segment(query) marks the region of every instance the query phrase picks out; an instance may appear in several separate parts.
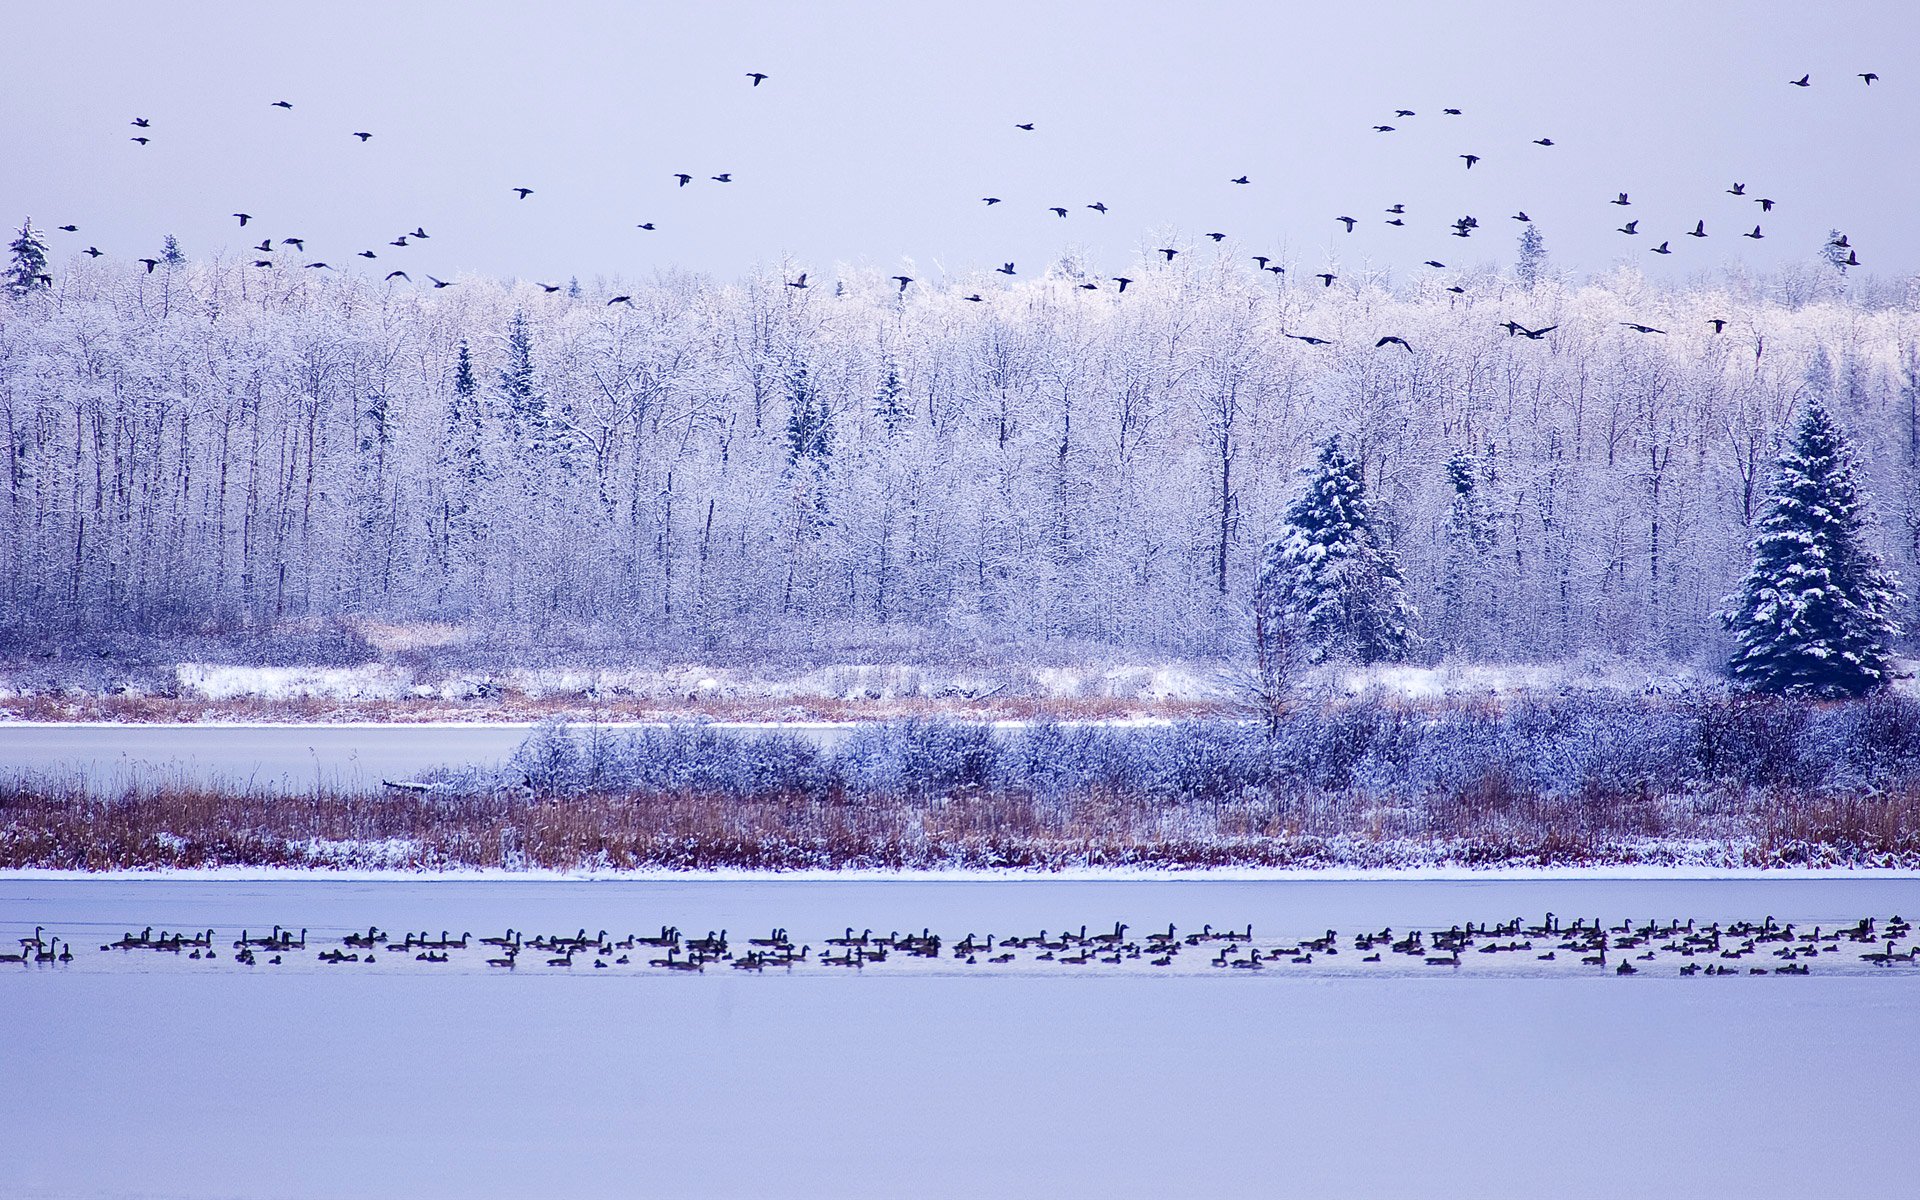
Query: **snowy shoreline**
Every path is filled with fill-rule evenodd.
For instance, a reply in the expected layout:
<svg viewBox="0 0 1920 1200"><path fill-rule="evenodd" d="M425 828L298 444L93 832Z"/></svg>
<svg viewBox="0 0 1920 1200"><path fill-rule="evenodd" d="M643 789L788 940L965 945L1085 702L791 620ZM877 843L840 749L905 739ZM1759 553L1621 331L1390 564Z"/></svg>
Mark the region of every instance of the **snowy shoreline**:
<svg viewBox="0 0 1920 1200"><path fill-rule="evenodd" d="M123 869L96 871L0 867L0 882L120 881L412 883L427 882L714 882L1090 882L1436 882L1592 880L1686 881L1875 879L1891 881L1920 879L1920 869L1898 868L1785 866L1766 868L1625 864L1584 867L1536 866L1365 868L1291 868L1223 867L1183 869L1118 868L895 870L871 868L774 871L725 868L701 870L648 869L589 871L519 870L467 868L442 871L253 867Z"/></svg>

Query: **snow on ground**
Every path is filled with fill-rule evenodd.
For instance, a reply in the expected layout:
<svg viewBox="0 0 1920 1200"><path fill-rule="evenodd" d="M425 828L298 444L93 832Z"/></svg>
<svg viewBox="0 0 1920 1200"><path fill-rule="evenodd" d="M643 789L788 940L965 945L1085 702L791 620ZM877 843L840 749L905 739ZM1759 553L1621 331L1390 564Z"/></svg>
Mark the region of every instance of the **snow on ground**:
<svg viewBox="0 0 1920 1200"><path fill-rule="evenodd" d="M1001 882L351 883L61 882L0 879L4 948L22 925L59 924L112 969L0 971L9 1036L0 1041L0 1122L18 1151L5 1168L9 1196L285 1197L1178 1195L1571 1196L1707 1195L1860 1197L1902 1194L1912 1180L1903 1145L1920 1102L1920 1043L1912 1039L1913 976L1476 978L1446 970L1368 978L1215 971L1181 975L850 973L643 975L554 970L435 975L431 967L268 971L208 963L202 972L92 948L128 927L352 927L565 930L587 927L822 931L854 924L977 931L1104 922L1244 924L1288 935L1588 911L1601 915L1848 919L1920 906L1915 880L1495 880L1479 882Z"/></svg>

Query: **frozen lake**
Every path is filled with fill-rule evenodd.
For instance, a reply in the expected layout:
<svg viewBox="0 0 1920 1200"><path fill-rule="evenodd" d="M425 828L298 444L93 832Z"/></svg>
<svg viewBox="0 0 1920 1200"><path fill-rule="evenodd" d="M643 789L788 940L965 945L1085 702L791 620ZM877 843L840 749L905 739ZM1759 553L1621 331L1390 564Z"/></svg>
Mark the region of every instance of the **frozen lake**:
<svg viewBox="0 0 1920 1200"><path fill-rule="evenodd" d="M1473 978L1451 971L1372 978L1263 975L768 974L464 973L344 968L275 974L207 964L205 974L94 948L130 927L239 928L526 930L789 927L797 940L859 926L1009 933L1079 925L1245 925L1280 936L1540 917L1849 922L1920 910L1920 879L1863 877L1685 880L1090 881L244 882L0 879L0 949L41 923L73 936L83 953L72 969L1 969L0 1122L21 1152L7 1168L9 1195L70 1197L1159 1195L1574 1196L1886 1196L1911 1186L1910 1156L1900 1154L1920 1101L1920 972L1800 978Z"/></svg>
<svg viewBox="0 0 1920 1200"><path fill-rule="evenodd" d="M533 726L525 723L471 724L142 725L99 723L0 723L0 777L21 774L83 778L99 787L113 788L132 783L180 782L237 784L269 790L303 791L319 786L347 789L378 788L383 780L408 780L439 766L494 765L507 759ZM780 725L717 722L715 727L748 733L789 732L828 747L847 737L851 726L823 723ZM642 727L611 723L611 729Z"/></svg>

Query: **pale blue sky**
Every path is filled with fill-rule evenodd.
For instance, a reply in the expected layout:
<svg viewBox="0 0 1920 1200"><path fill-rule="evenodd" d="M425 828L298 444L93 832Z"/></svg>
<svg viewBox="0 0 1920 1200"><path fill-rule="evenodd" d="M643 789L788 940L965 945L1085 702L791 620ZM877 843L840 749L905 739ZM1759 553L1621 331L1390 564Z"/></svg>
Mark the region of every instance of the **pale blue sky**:
<svg viewBox="0 0 1920 1200"><path fill-rule="evenodd" d="M13 49L0 114L0 220L81 225L55 247L150 255L171 231L193 256L243 252L263 237L306 236L310 255L365 270L587 278L680 266L730 277L786 255L821 275L845 261L933 280L1014 260L1028 276L1072 246L1111 273L1167 238L1204 250L1206 231L1228 232L1236 254L1283 254L1303 268L1389 266L1404 279L1430 257L1458 266L1511 259L1520 208L1536 219L1558 267L1591 273L1623 259L1664 278L1811 256L1831 226L1847 231L1869 272L1899 276L1920 268L1912 165L1920 159L1920 6L1913 3L1384 3L1365 6L1287 3L972 3L226 4L77 3L49 11ZM1780 203L1773 213L1725 192L1736 180ZM1471 213L1483 227L1470 241L1449 236L1447 225ZM385 243L421 223L433 239L403 250ZM1394 203L1409 209L1405 229L1383 224ZM1708 240L1680 236L1705 218ZM1613 232L1638 217L1641 237ZM1484 157L1469 174L1458 154ZM1632 209L1606 203L1626 189Z"/></svg>

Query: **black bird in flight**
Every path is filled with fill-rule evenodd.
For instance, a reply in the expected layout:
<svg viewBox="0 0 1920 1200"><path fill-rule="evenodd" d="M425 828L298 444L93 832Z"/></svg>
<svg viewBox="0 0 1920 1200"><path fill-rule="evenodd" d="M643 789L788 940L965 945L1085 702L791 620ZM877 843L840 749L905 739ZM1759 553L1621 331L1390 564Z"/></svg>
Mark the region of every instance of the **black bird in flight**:
<svg viewBox="0 0 1920 1200"><path fill-rule="evenodd" d="M415 230L408 236L422 240L426 240L430 237L424 230L423 226L417 226Z"/></svg>
<svg viewBox="0 0 1920 1200"><path fill-rule="evenodd" d="M1849 248L1850 244L1849 237L1843 233L1836 237L1829 240L1829 245L1835 246L1841 248Z"/></svg>
<svg viewBox="0 0 1920 1200"><path fill-rule="evenodd" d="M1622 326L1643 334L1657 334L1664 335L1667 331L1634 322L1620 322Z"/></svg>
<svg viewBox="0 0 1920 1200"><path fill-rule="evenodd" d="M1259 269L1265 270L1271 260L1269 256L1260 255L1256 255L1251 257L1256 263Z"/></svg>
<svg viewBox="0 0 1920 1200"><path fill-rule="evenodd" d="M364 250L358 253L358 256L369 259L374 259L378 257L374 251L368 250Z"/></svg>
<svg viewBox="0 0 1920 1200"><path fill-rule="evenodd" d="M142 258L137 260L146 265L146 273L152 273L159 262L159 259L149 258Z"/></svg>
<svg viewBox="0 0 1920 1200"><path fill-rule="evenodd" d="M373 136L370 132L360 131L356 131L351 135L366 143Z"/></svg>
<svg viewBox="0 0 1920 1200"><path fill-rule="evenodd" d="M1706 238L1708 235L1704 229L1704 220L1699 220L1696 225L1695 229L1687 232L1686 236L1690 236L1698 238Z"/></svg>
<svg viewBox="0 0 1920 1200"><path fill-rule="evenodd" d="M1512 219L1525 223L1531 223L1532 219L1523 209L1512 216Z"/></svg>
<svg viewBox="0 0 1920 1200"><path fill-rule="evenodd" d="M1454 285L1444 289L1448 292L1458 295L1464 295L1466 290L1463 286Z"/></svg>
<svg viewBox="0 0 1920 1200"><path fill-rule="evenodd" d="M1403 215L1406 211L1403 203L1396 203L1396 204L1384 210L1387 214L1394 215Z"/></svg>
<svg viewBox="0 0 1920 1200"><path fill-rule="evenodd" d="M1307 335L1300 335L1284 334L1283 336L1287 337L1293 340L1300 340L1310 345L1317 346L1331 344L1329 339L1323 339Z"/></svg>
<svg viewBox="0 0 1920 1200"><path fill-rule="evenodd" d="M1083 282L1077 286L1082 290L1098 290L1097 283L1089 281L1090 282Z"/></svg>
<svg viewBox="0 0 1920 1200"><path fill-rule="evenodd" d="M149 143L151 139L141 136L135 136L130 138L130 140L143 146Z"/></svg>
<svg viewBox="0 0 1920 1200"><path fill-rule="evenodd" d="M1710 318L1706 322L1713 327L1714 333L1718 335L1723 333L1725 327L1728 323L1727 319L1715 318Z"/></svg>
<svg viewBox="0 0 1920 1200"><path fill-rule="evenodd" d="M561 290L561 285L554 284L536 283L546 294L550 295L556 293Z"/></svg>
<svg viewBox="0 0 1920 1200"><path fill-rule="evenodd" d="M753 81L752 86L757 88L765 79L770 78L767 74L755 71L746 73L746 77L750 78Z"/></svg>
<svg viewBox="0 0 1920 1200"><path fill-rule="evenodd" d="M1631 204L1628 193L1623 192L1617 194L1617 198L1609 203L1621 206L1627 206Z"/></svg>
<svg viewBox="0 0 1920 1200"><path fill-rule="evenodd" d="M1323 287L1330 287L1337 277L1337 275L1330 273L1321 273L1314 276L1323 281Z"/></svg>
<svg viewBox="0 0 1920 1200"><path fill-rule="evenodd" d="M1015 274L1015 263L1010 261L1004 263L999 267L995 269L998 273L1010 276Z"/></svg>
<svg viewBox="0 0 1920 1200"><path fill-rule="evenodd" d="M723 183L728 183L732 182L731 172L722 172L709 178L713 181Z"/></svg>
<svg viewBox="0 0 1920 1200"><path fill-rule="evenodd" d="M1463 154L1457 156L1465 160L1467 169L1471 169L1480 160L1480 156L1472 154Z"/></svg>
<svg viewBox="0 0 1920 1200"><path fill-rule="evenodd" d="M683 187L687 186L692 180L692 175L685 173L676 173L674 176L678 182L678 186Z"/></svg>
<svg viewBox="0 0 1920 1200"><path fill-rule="evenodd" d="M1104 202L1097 201L1086 206L1086 207L1103 215L1107 213L1108 209Z"/></svg>
<svg viewBox="0 0 1920 1200"><path fill-rule="evenodd" d="M304 253L304 239L297 237L284 237L280 240L286 244L291 244Z"/></svg>
<svg viewBox="0 0 1920 1200"><path fill-rule="evenodd" d="M1741 236L1755 240L1761 240L1764 236L1759 225L1756 225L1752 231L1741 235Z"/></svg>
<svg viewBox="0 0 1920 1200"><path fill-rule="evenodd" d="M1745 196L1745 184L1740 182L1736 182L1727 190L1727 194L1734 196Z"/></svg>
<svg viewBox="0 0 1920 1200"><path fill-rule="evenodd" d="M1384 347L1390 344L1398 344L1411 353L1413 348L1403 338L1393 335L1388 335L1380 338L1375 345L1376 349Z"/></svg>
<svg viewBox="0 0 1920 1200"><path fill-rule="evenodd" d="M615 304L624 303L632 307L631 296L623 294L614 297L607 301L607 306L610 307Z"/></svg>
<svg viewBox="0 0 1920 1200"><path fill-rule="evenodd" d="M1539 145L1545 147L1552 147L1554 143L1551 138L1540 138L1533 140L1533 144Z"/></svg>
<svg viewBox="0 0 1920 1200"><path fill-rule="evenodd" d="M252 260L251 265L257 268L272 268L274 265L271 260L258 260Z"/></svg>
<svg viewBox="0 0 1920 1200"><path fill-rule="evenodd" d="M399 237L387 243L392 246L405 248L408 244L407 235L404 234Z"/></svg>
<svg viewBox="0 0 1920 1200"><path fill-rule="evenodd" d="M428 274L428 278L435 289L440 289L452 286L451 281L442 281Z"/></svg>
<svg viewBox="0 0 1920 1200"><path fill-rule="evenodd" d="M385 277L385 280L390 281L395 278L405 279L409 282L411 282L410 276L403 270L394 270Z"/></svg>
<svg viewBox="0 0 1920 1200"><path fill-rule="evenodd" d="M1128 277L1111 277L1116 282L1120 285L1118 291L1123 294L1129 284L1135 281Z"/></svg>
<svg viewBox="0 0 1920 1200"><path fill-rule="evenodd" d="M808 288L807 277L807 273L802 272L795 281L787 281L786 286L794 288L803 289Z"/></svg>
<svg viewBox="0 0 1920 1200"><path fill-rule="evenodd" d="M1068 211L1065 207L1050 207L1048 211L1053 212L1058 217L1063 219L1067 216Z"/></svg>
<svg viewBox="0 0 1920 1200"><path fill-rule="evenodd" d="M638 223L635 228L648 231L654 231L656 228L655 223L652 222Z"/></svg>
<svg viewBox="0 0 1920 1200"><path fill-rule="evenodd" d="M1871 86L1879 77L1877 73L1869 72L1861 73L1857 76L1862 79L1866 85Z"/></svg>
<svg viewBox="0 0 1920 1200"><path fill-rule="evenodd" d="M1221 243L1227 235L1222 232L1208 232L1205 236L1217 243Z"/></svg>
<svg viewBox="0 0 1920 1200"><path fill-rule="evenodd" d="M1028 122L1030 123L1017 123L1016 128L1030 132L1035 130L1035 123Z"/></svg>
<svg viewBox="0 0 1920 1200"><path fill-rule="evenodd" d="M1264 270L1277 275L1282 274L1286 271L1282 265L1272 265L1264 268Z"/></svg>
<svg viewBox="0 0 1920 1200"><path fill-rule="evenodd" d="M1169 264L1180 251L1174 248L1158 248L1158 252L1162 253L1165 257L1165 261Z"/></svg>
<svg viewBox="0 0 1920 1200"><path fill-rule="evenodd" d="M1397 109L1394 114L1396 118L1401 118L1412 117L1417 115L1414 110Z"/></svg>
<svg viewBox="0 0 1920 1200"><path fill-rule="evenodd" d="M1618 232L1629 235L1636 235L1638 231L1637 228L1638 220L1633 220L1618 228Z"/></svg>
<svg viewBox="0 0 1920 1200"><path fill-rule="evenodd" d="M1557 324L1534 330L1509 320L1505 324L1510 336L1517 334L1533 340L1539 340L1557 328Z"/></svg>
<svg viewBox="0 0 1920 1200"><path fill-rule="evenodd" d="M520 200L523 200L533 193L534 189L523 187L515 187L510 190L515 192Z"/></svg>
<svg viewBox="0 0 1920 1200"><path fill-rule="evenodd" d="M101 256L104 253L96 248L98 247L89 246L83 253L91 257L96 258Z"/></svg>
<svg viewBox="0 0 1920 1200"><path fill-rule="evenodd" d="M1651 252L1664 255L1672 254L1668 241L1663 241L1659 246L1651 248Z"/></svg>
<svg viewBox="0 0 1920 1200"><path fill-rule="evenodd" d="M1848 258L1843 265L1850 267L1863 265L1857 257L1857 252L1850 250Z"/></svg>
<svg viewBox="0 0 1920 1200"><path fill-rule="evenodd" d="M1231 184L1246 185L1250 183L1249 176L1243 175L1230 180Z"/></svg>
<svg viewBox="0 0 1920 1200"><path fill-rule="evenodd" d="M1442 262L1435 260L1426 260L1423 265L1438 269L1444 269L1446 265Z"/></svg>
<svg viewBox="0 0 1920 1200"><path fill-rule="evenodd" d="M962 299L972 302L982 302L984 298L979 293L974 293L966 296Z"/></svg>
<svg viewBox="0 0 1920 1200"><path fill-rule="evenodd" d="M1462 115L1462 110L1455 108L1443 108L1443 115Z"/></svg>
<svg viewBox="0 0 1920 1200"><path fill-rule="evenodd" d="M1770 198L1755 198L1756 202L1762 205L1763 213L1771 212L1775 205L1775 201Z"/></svg>
<svg viewBox="0 0 1920 1200"><path fill-rule="evenodd" d="M1373 131L1382 133L1395 131L1396 127L1382 124L1373 126Z"/></svg>
<svg viewBox="0 0 1920 1200"><path fill-rule="evenodd" d="M141 117L136 117L130 124L134 127L145 129L151 127L150 122L147 118Z"/></svg>
<svg viewBox="0 0 1920 1200"><path fill-rule="evenodd" d="M293 106L290 102L283 100L273 102L271 106L290 110Z"/></svg>
<svg viewBox="0 0 1920 1200"><path fill-rule="evenodd" d="M997 197L983 197L982 202L987 205L991 206L1002 202L1001 198Z"/></svg>
<svg viewBox="0 0 1920 1200"><path fill-rule="evenodd" d="M1356 219L1349 216L1339 216L1334 219L1345 224L1347 234L1353 232L1356 223Z"/></svg>
<svg viewBox="0 0 1920 1200"><path fill-rule="evenodd" d="M1804 74L1800 78L1789 82L1794 86L1805 88L1810 86L1810 74Z"/></svg>
<svg viewBox="0 0 1920 1200"><path fill-rule="evenodd" d="M899 284L899 293L904 293L908 285L915 281L912 277L901 275L890 277Z"/></svg>
<svg viewBox="0 0 1920 1200"><path fill-rule="evenodd" d="M1388 225L1399 227L1404 227L1406 223L1401 217L1394 217L1385 222Z"/></svg>
<svg viewBox="0 0 1920 1200"><path fill-rule="evenodd" d="M229 214L239 219L240 227L245 227L248 222L251 218L251 214L237 212Z"/></svg>
<svg viewBox="0 0 1920 1200"><path fill-rule="evenodd" d="M66 224L57 227L60 231L69 232L78 232L78 226L71 224Z"/></svg>
<svg viewBox="0 0 1920 1200"><path fill-rule="evenodd" d="M316 261L316 262L304 264L304 269L332 269L329 264L323 261Z"/></svg>

